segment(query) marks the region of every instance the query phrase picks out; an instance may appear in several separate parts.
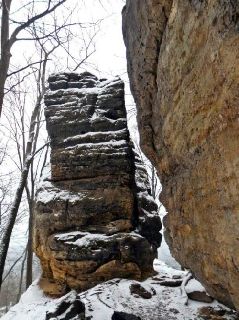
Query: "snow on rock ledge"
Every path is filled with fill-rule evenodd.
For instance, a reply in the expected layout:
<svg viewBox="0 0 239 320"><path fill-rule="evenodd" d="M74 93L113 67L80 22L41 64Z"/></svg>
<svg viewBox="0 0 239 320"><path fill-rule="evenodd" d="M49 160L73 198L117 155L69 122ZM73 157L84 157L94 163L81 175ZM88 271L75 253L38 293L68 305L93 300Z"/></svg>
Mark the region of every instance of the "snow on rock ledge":
<svg viewBox="0 0 239 320"><path fill-rule="evenodd" d="M161 244L161 223L157 212L158 208L150 194L146 171L134 150L128 133L124 95L124 84L118 77L111 80L100 80L90 73L86 72L82 74L70 73L55 74L49 78L49 90L45 97L45 117L51 144L51 175L43 179L38 188L35 205L34 247L42 265L43 273L39 283L45 293L57 296L63 295L69 288L81 291L114 277L140 279L144 278L153 272L153 260L156 256L156 248Z"/></svg>

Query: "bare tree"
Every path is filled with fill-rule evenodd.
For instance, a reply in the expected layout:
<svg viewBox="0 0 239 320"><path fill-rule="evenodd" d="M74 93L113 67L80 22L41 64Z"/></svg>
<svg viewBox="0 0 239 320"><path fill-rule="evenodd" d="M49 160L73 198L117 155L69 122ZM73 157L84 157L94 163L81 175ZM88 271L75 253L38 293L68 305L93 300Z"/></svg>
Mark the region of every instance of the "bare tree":
<svg viewBox="0 0 239 320"><path fill-rule="evenodd" d="M14 110L11 110L11 115L9 118L9 126L19 160L16 164L20 172L20 177L14 199L8 212L8 219L2 234L0 245L0 288L1 288L5 263L12 233L22 199L23 194L25 189L28 204L29 216L29 220L28 243L26 251L27 272L26 273L26 288L32 283L32 262L33 258L32 247L32 228L33 204L35 189L35 183L39 174L34 163L34 159L42 152L43 148L49 145L45 142L39 149L38 144L40 131L42 122L41 118L43 97L46 89L45 80L49 71L48 65L50 65L56 51L61 50L67 57L67 66L73 70L77 69L87 62L87 59L95 52L94 39L98 30L97 26L99 22L91 25L93 31L86 36L82 36L82 42L81 55L77 57L71 53L71 41L74 39L75 35L71 28L73 26L83 27L80 23L75 23L71 21L71 11L60 24L57 19L54 10L51 10L51 30L47 29L49 24L37 24L36 21L40 19L39 15L32 15L38 19L28 19L29 22L26 26L29 36L20 39L25 41L34 40L37 54L35 53L33 57L26 62L23 67L20 66L10 73L11 79L9 82L10 87L7 92L9 92L9 103L15 110L19 110L19 115L15 114ZM28 76L37 86L33 94L35 102L28 126L26 112L30 102L25 91L22 85ZM52 1L48 1L48 9L41 14L41 17L50 13L50 8L56 8L65 1L59 1L53 6ZM33 60L37 58L37 63Z"/></svg>
<svg viewBox="0 0 239 320"><path fill-rule="evenodd" d="M18 86L14 92L10 95L11 106L13 107L15 112L12 111L9 120L10 127L12 127L11 131L13 140L16 145L16 147L20 172L23 172L26 161L29 154L27 148L26 133L28 130L26 120L26 111L30 102L27 99L27 90L23 89L19 80L18 82ZM45 80L46 66L48 58L48 53L41 52L42 63L40 63L39 68L33 71L33 78L36 85L36 91L35 105L31 119L30 127L32 127L32 122L35 122L34 135L32 138L33 143L32 144L31 154L36 154L39 134L41 128L42 104L43 96L45 92ZM32 263L33 259L32 248L32 230L33 208L33 204L35 189L35 182L38 172L34 168L34 162L35 158L33 158L29 166L28 180L27 178L24 188L26 192L26 197L28 205L29 219L28 243L23 266L23 271L25 261L27 257L26 287L28 287L32 281ZM20 76L17 73L16 76Z"/></svg>
<svg viewBox="0 0 239 320"><path fill-rule="evenodd" d="M36 151L35 154L33 153L34 139L36 132L35 132L37 116L41 105L42 96L39 96L36 102L36 104L32 113L30 125L29 135L26 147L26 151L25 158L22 171L20 177L20 179L14 199L9 212L9 218L1 240L0 248L0 289L2 284L2 278L4 270L5 264L6 259L11 237L12 232L16 219L18 211L21 201L23 192L27 181L29 169L32 162L36 153L41 150Z"/></svg>
<svg viewBox="0 0 239 320"><path fill-rule="evenodd" d="M8 74L10 64L11 56L11 50L14 44L18 41L27 39L23 38L18 37L22 31L27 30L35 23L42 19L53 12L59 7L64 4L67 0L57 0L59 1L49 0L45 1L46 7L43 11L37 13L32 10L32 15L30 15L26 21L14 21L11 17L11 10L12 0L3 0L2 3L1 29L1 45L0 68L0 75L1 73L0 82L0 116L1 118L4 97L5 93L5 85L7 78L12 74ZM18 24L10 35L10 23ZM35 1L33 0L31 3L33 10L35 7ZM22 66L18 71L22 70L26 67ZM21 11L21 8L17 9ZM48 36L51 34L49 32Z"/></svg>
<svg viewBox="0 0 239 320"><path fill-rule="evenodd" d="M7 214L10 206L9 199L9 195L11 194L12 182L12 176L11 176L8 171L7 173L1 173L0 176L0 239L1 237L2 231L4 228L6 224L7 218ZM4 164L6 162L8 155L7 151L8 143L6 140L5 145L3 144L0 148L0 166Z"/></svg>

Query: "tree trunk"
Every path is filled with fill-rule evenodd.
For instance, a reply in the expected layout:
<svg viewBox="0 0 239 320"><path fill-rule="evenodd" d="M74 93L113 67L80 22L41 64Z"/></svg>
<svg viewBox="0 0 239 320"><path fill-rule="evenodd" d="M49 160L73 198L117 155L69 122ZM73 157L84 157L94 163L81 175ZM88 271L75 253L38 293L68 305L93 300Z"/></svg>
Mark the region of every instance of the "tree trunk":
<svg viewBox="0 0 239 320"><path fill-rule="evenodd" d="M12 0L4 0L6 1L2 1L2 8L1 29L1 48L0 69L0 118L1 116L4 97L4 92L5 84L7 77L11 55L10 51L9 34L9 16L10 8Z"/></svg>
<svg viewBox="0 0 239 320"><path fill-rule="evenodd" d="M27 249L26 247L22 263L20 275L19 288L17 297L16 302L17 304L19 301L21 296L22 290L22 286L24 273L24 269L27 253Z"/></svg>
<svg viewBox="0 0 239 320"><path fill-rule="evenodd" d="M18 187L15 196L14 200L9 213L9 219L6 228L3 232L2 240L0 246L0 290L1 290L3 275L7 254L9 248L10 240L12 232L16 219L18 211L21 201L23 192L26 185L29 171L32 160L32 152L35 133L36 120L41 106L42 96L39 96L31 117L29 132L29 139L27 143L26 150L26 158L24 162L24 166L21 175Z"/></svg>
<svg viewBox="0 0 239 320"><path fill-rule="evenodd" d="M32 273L33 255L33 248L32 250L33 244L32 234L33 232L33 201L32 196L29 200L28 198L29 209L29 213L28 234L27 253L27 259L26 278L26 290L32 283Z"/></svg>
<svg viewBox="0 0 239 320"><path fill-rule="evenodd" d="M6 228L3 233L0 250L0 291L1 289L2 281L5 264L6 259L11 237L12 232L15 222L18 211L21 201L24 188L27 180L31 159L27 159L24 167L21 174L21 178L18 186L12 206L9 213L9 220L7 224Z"/></svg>

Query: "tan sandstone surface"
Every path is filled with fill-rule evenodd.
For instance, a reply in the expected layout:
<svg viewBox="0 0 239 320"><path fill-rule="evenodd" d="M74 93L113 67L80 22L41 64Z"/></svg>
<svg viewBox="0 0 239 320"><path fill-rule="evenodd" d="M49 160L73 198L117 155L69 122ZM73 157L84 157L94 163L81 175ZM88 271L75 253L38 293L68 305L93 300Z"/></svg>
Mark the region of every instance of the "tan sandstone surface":
<svg viewBox="0 0 239 320"><path fill-rule="evenodd" d="M43 178L37 189L35 204L34 235L34 249L41 262L43 273L39 284L46 294L59 296L71 289L82 291L113 278L143 279L153 273L153 261L157 253L157 248L161 242L161 224L156 203L151 195L147 173L141 160L134 150L128 131L124 95L124 82L117 77L110 80L100 79L87 72L81 74L73 73L61 73L49 77L49 89L45 96L45 117L51 145L50 170Z"/></svg>
<svg viewBox="0 0 239 320"><path fill-rule="evenodd" d="M174 256L184 267L191 269L194 274L203 284L212 296L230 306L239 307L239 120L238 116L239 106L239 2L222 0L176 0L172 1L162 0L127 0L123 13L123 30L127 51L128 69L132 91L138 107L138 119L142 148L157 168L163 187L161 199L168 212L165 223L167 239Z"/></svg>

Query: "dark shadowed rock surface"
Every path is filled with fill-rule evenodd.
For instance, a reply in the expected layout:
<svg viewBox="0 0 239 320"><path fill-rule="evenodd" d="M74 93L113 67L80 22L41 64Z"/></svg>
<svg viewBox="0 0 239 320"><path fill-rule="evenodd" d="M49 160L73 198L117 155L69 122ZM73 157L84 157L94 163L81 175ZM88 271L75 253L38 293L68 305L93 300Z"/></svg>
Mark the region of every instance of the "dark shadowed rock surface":
<svg viewBox="0 0 239 320"><path fill-rule="evenodd" d="M113 315L112 316L112 320L141 320L141 318L132 314L130 314L128 313L115 311Z"/></svg>
<svg viewBox="0 0 239 320"><path fill-rule="evenodd" d="M184 268L191 269L193 273L203 284L211 295L229 306L239 308L239 165L238 159L239 141L239 90L239 54L239 1L213 0L174 0L127 0L123 13L123 32L127 50L128 70L131 87L138 109L138 120L142 149L156 167L162 183L161 201L168 212L165 222L167 241L174 256Z"/></svg>
<svg viewBox="0 0 239 320"><path fill-rule="evenodd" d="M157 206L150 194L150 187L146 171L130 140L127 124L124 97L124 84L118 77L111 80L99 80L92 74L86 72L82 74L68 73L56 74L49 78L49 90L45 97L45 117L51 145L51 163L50 172L46 174L37 191L35 210L34 245L36 253L41 261L43 272L40 285L46 293L53 295L61 295L71 288L81 291L107 280L117 277L139 279L144 278L153 273L153 260L156 256L156 249L161 243L161 225Z"/></svg>
<svg viewBox="0 0 239 320"><path fill-rule="evenodd" d="M130 286L130 293L133 295L135 295L144 299L149 299L151 298L153 294L146 289L139 283L132 283Z"/></svg>
<svg viewBox="0 0 239 320"><path fill-rule="evenodd" d="M54 310L49 310L46 314L45 320L77 320L85 320L85 306L83 302L80 299L75 292L72 291L64 297L61 301L56 303L54 307Z"/></svg>

